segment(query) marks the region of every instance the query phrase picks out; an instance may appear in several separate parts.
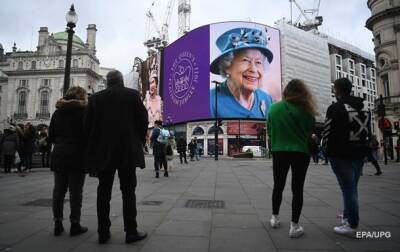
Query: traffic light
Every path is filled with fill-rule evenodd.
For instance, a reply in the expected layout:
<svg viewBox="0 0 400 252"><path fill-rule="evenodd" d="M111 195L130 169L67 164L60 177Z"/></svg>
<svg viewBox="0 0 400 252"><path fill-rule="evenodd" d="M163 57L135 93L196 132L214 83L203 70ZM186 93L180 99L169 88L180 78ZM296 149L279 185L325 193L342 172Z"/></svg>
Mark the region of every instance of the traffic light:
<svg viewBox="0 0 400 252"><path fill-rule="evenodd" d="M398 131L400 129L399 122L400 121L395 121L394 124L394 129Z"/></svg>

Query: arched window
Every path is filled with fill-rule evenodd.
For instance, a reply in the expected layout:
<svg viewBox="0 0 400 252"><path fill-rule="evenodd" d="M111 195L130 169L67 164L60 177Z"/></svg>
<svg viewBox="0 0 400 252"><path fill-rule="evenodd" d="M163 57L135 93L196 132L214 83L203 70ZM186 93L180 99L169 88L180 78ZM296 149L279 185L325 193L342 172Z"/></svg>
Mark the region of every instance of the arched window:
<svg viewBox="0 0 400 252"><path fill-rule="evenodd" d="M18 70L23 70L23 62L21 61L19 62L18 63Z"/></svg>
<svg viewBox="0 0 400 252"><path fill-rule="evenodd" d="M73 62L72 67L74 68L78 68L78 60L77 59L73 59Z"/></svg>
<svg viewBox="0 0 400 252"><path fill-rule="evenodd" d="M40 106L39 113L42 115L48 114L49 112L48 108L49 106L49 93L46 89L46 91L42 91L40 94Z"/></svg>
<svg viewBox="0 0 400 252"><path fill-rule="evenodd" d="M64 68L64 61L63 60L59 60L59 66L57 67L61 68Z"/></svg>
<svg viewBox="0 0 400 252"><path fill-rule="evenodd" d="M216 127L214 126L213 126L208 130L208 134L210 135L215 134ZM218 127L218 134L224 134L224 133L221 127Z"/></svg>
<svg viewBox="0 0 400 252"><path fill-rule="evenodd" d="M36 61L32 61L31 64L31 69L34 70L36 69Z"/></svg>
<svg viewBox="0 0 400 252"><path fill-rule="evenodd" d="M205 132L204 131L201 127L197 127L193 130L192 135L204 135Z"/></svg>
<svg viewBox="0 0 400 252"><path fill-rule="evenodd" d="M23 115L26 114L26 105L27 93L25 91L21 91L20 93L19 91L18 98L18 113L19 115Z"/></svg>

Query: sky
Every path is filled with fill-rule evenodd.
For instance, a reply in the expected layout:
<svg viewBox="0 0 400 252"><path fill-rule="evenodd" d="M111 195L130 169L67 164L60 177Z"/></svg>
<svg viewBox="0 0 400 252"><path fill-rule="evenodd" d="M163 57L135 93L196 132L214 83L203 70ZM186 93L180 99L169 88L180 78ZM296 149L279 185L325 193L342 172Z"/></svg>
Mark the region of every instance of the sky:
<svg viewBox="0 0 400 252"><path fill-rule="evenodd" d="M127 74L132 68L135 57L146 58L147 54L147 49L143 44L146 34L150 33L146 29L146 12L151 10L159 27L163 25L168 0L74 0L0 0L0 41L6 52L10 52L14 42L21 51L30 50L36 50L39 28L44 26L48 27L50 33L64 31L66 27L65 15L73 3L79 18L75 32L85 43L86 39L86 29L89 24L97 24L96 48L101 67L115 68ZM191 7L190 28L193 29L206 24L225 21L251 21L273 26L275 21L283 18L290 20L290 4L288 0L191 0ZM345 41L354 45L369 53L373 54L372 32L365 28L365 23L371 14L367 6L367 0L321 0L319 13L324 19L323 23L319 30L338 39ZM178 31L178 17L177 10L178 0L175 0L169 26L170 43L177 39ZM296 0L304 10L313 8L314 0ZM297 19L299 11L293 4L293 20Z"/></svg>

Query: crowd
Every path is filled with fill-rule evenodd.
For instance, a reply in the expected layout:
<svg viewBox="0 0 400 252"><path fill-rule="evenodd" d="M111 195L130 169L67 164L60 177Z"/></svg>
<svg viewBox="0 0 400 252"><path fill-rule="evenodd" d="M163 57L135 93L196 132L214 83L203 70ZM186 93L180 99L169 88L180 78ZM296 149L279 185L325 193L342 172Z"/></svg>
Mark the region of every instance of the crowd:
<svg viewBox="0 0 400 252"><path fill-rule="evenodd" d="M45 126L38 130L30 123L22 124L16 124L11 122L8 128L4 129L4 133L0 131L0 162L3 161L4 171L5 173L9 173L16 168L16 172L20 173L25 172L31 172L33 156L36 153L41 153L42 167L49 167L49 161L51 149L51 145L48 136L48 130Z"/></svg>
<svg viewBox="0 0 400 252"><path fill-rule="evenodd" d="M63 224L63 208L65 195L69 190L70 206L70 235L74 236L87 232L88 228L80 224L83 188L87 172L98 179L97 197L98 243L103 244L110 240L110 204L115 173L118 172L123 202L123 218L126 244L146 239L147 233L138 230L136 218L136 168L145 168L144 154L148 125L148 113L141 100L138 92L124 87L122 73L114 70L107 74L107 88L89 97L82 87L71 87L62 99L56 102L56 109L51 118L49 129L43 127L38 134L32 124L13 126L5 130L0 140L1 151L4 158L5 172L9 172L16 157L20 158L17 167L19 172L31 170L33 152L39 150L42 154L43 167L49 167L54 173L53 203L54 235L59 237L65 230ZM315 117L318 113L312 94L302 80L294 79L289 82L283 92L282 100L271 105L267 117L269 144L273 160L273 180L271 228L279 228L281 222L279 214L288 172L292 171L292 213L288 237L296 238L304 235L304 229L300 224L300 218L303 205L303 191L311 156L315 164L319 162L319 154L322 150L325 161L330 163L333 173L336 177L343 196L343 209L341 224L333 228L334 233L345 235L354 235L359 224L358 183L366 157L376 166L378 176L383 174L376 160L376 154L379 144L368 126L371 118L369 112L363 108L362 98L351 96L352 84L347 78L335 80L334 87L337 102L329 106L321 141L315 132ZM155 176L158 180L162 169L165 177L169 177L174 165L175 149L179 154L180 164L188 164L186 152L190 152L190 161L199 160L200 148L196 138L191 139L189 145L182 136L176 140L174 134L162 127L163 122L156 119L150 139L150 147L153 151ZM109 134L111 128L114 134Z"/></svg>

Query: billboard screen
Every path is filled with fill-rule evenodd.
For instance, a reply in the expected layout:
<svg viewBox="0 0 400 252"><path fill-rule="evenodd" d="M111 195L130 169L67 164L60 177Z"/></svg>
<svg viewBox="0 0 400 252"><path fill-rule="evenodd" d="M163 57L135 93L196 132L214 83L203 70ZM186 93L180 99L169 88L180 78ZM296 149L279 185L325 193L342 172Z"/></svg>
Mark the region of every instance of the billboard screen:
<svg viewBox="0 0 400 252"><path fill-rule="evenodd" d="M138 88L142 98L143 103L145 106L148 112L149 125L147 126L150 128L154 127L154 122L157 120L163 120L162 112L163 108L163 102L160 83L159 81L160 71L160 52L151 56L145 61L143 62L141 72L141 76Z"/></svg>
<svg viewBox="0 0 400 252"><path fill-rule="evenodd" d="M170 117L173 123L200 120L214 119L217 114L219 119L257 119L264 120L270 106L273 102L281 99L281 74L280 41L279 30L261 24L245 22L223 22L200 27L188 33L164 49L163 76L163 84L164 118ZM218 91L215 83L218 83Z"/></svg>

